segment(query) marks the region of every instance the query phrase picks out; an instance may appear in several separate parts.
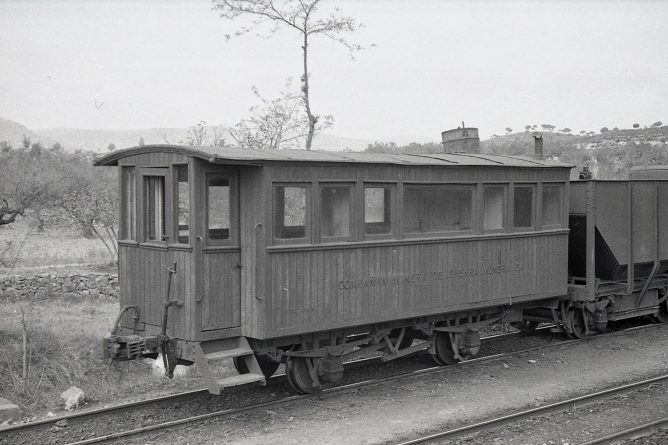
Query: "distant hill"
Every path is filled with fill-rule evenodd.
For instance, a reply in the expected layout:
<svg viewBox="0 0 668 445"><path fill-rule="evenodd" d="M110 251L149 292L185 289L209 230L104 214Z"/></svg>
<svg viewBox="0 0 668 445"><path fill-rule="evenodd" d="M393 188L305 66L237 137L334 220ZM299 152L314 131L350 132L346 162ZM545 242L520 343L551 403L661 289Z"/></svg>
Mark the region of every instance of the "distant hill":
<svg viewBox="0 0 668 445"><path fill-rule="evenodd" d="M29 137L33 143L38 142L48 147L58 141L68 151L82 150L98 152L105 152L109 144L113 144L118 148L124 148L138 145L140 138L147 144L157 144L161 143L180 144L187 136L188 128L161 128L126 130L114 130L59 128L32 130L11 120L0 118L0 141L7 140L14 146L20 146L25 135ZM394 142L398 145L406 145L412 142L432 142L437 139L422 136L406 135L399 135L378 140L342 137L330 134L320 134L315 137L313 143L313 149L317 150L340 151L350 150L359 151L366 149L368 145L376 142ZM226 133L225 128L221 126L207 126L208 132Z"/></svg>

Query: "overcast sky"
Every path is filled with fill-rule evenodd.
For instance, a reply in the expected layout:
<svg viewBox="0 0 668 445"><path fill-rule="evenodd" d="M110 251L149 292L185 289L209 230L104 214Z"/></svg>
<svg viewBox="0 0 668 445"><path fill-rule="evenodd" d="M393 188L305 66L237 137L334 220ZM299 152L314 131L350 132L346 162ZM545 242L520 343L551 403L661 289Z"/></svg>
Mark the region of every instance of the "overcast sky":
<svg viewBox="0 0 668 445"><path fill-rule="evenodd" d="M636 121L647 126L657 120L668 121L668 2L662 1L509 1L327 0L366 25L350 39L373 48L360 52L352 62L345 48L321 38L311 44L312 108L315 113L334 115L335 125L328 133L349 137L375 139L407 134L439 138L441 131L459 126L461 121L479 128L484 138L509 126L518 132L527 124L549 123L561 128L598 131L602 126L628 128ZM0 115L34 129L57 127L123 129L190 126L202 120L210 124L232 125L247 115L247 108L256 102L250 88L256 85L265 97L276 95L289 77L300 79L301 48L297 36L287 30L267 40L252 34L226 41L225 35L234 33L236 26L219 18L207 0L0 0Z"/></svg>

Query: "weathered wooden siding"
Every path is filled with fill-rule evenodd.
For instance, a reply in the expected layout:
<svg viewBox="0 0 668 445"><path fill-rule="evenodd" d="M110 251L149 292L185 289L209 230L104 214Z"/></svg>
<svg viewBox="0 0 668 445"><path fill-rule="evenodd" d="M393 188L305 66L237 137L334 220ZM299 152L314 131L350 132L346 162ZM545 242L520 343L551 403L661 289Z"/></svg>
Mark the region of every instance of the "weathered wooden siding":
<svg viewBox="0 0 668 445"><path fill-rule="evenodd" d="M559 231L548 235L513 237L413 244L399 244L358 248L322 249L307 249L290 252L283 249L269 253L271 285L267 303L267 337L324 330L381 321L448 312L474 307L500 305L566 294L567 232Z"/></svg>
<svg viewBox="0 0 668 445"><path fill-rule="evenodd" d="M203 264L204 289L202 303L202 330L208 330L239 327L241 323L240 290L240 270L238 266L240 262L239 250L224 252L216 251L204 253Z"/></svg>
<svg viewBox="0 0 668 445"><path fill-rule="evenodd" d="M163 307L166 298L168 273L163 266L171 268L177 262L177 273L173 276L169 298L181 300L185 305L181 308L173 306L169 309L168 324L168 334L181 338L192 338L193 321L192 316L194 304L192 296L193 280L192 248L183 245L175 246L165 243L142 243L142 183L141 174L136 174L137 218L137 240L124 240L119 242L119 275L121 307L128 305L138 305L140 315L139 326L147 335L159 332L162 323ZM119 159L119 166L152 167L170 167L174 164L185 164L190 162L190 158L181 154L169 153L146 153ZM122 320L120 325L131 330L132 324L129 312ZM169 206L171 185L166 184L166 205ZM166 229L171 229L171 213L166 211ZM191 192L191 206L193 201Z"/></svg>
<svg viewBox="0 0 668 445"><path fill-rule="evenodd" d="M259 337L259 328L264 328L263 317L263 311L264 307L261 303L262 296L258 294L258 289L262 289L261 285L264 274L265 243L264 236L265 226L264 228L265 209L270 201L267 194L263 192L263 170L255 167L241 169L240 176L240 221L241 269L241 317L242 335Z"/></svg>

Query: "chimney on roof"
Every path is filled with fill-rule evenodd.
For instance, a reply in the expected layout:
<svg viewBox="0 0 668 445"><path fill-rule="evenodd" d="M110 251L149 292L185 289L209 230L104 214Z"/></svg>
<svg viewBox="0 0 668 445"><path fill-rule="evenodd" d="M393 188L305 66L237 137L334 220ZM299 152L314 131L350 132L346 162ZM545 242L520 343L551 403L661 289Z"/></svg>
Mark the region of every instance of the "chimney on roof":
<svg viewBox="0 0 668 445"><path fill-rule="evenodd" d="M541 160L545 159L544 155L543 146L543 138L542 134L535 133L533 136L535 141L534 158L540 160Z"/></svg>
<svg viewBox="0 0 668 445"><path fill-rule="evenodd" d="M442 142L444 153L480 153L480 143L478 129L470 127L470 128L465 127L465 125L462 120L462 126L463 127L442 132Z"/></svg>

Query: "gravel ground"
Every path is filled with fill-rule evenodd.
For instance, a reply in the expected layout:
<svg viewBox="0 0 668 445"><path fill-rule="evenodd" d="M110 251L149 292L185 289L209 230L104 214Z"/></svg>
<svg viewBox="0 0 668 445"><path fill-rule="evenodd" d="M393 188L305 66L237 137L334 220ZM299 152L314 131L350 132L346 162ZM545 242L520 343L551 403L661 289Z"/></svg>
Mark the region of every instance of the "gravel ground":
<svg viewBox="0 0 668 445"><path fill-rule="evenodd" d="M24 433L18 434L0 433L0 444L16 445L29 444L61 444L76 440L82 440L97 435L104 435L151 424L164 422L192 416L284 398L295 394L285 379L279 377L272 380L266 388L253 386L225 392L222 396L203 395L190 397L186 400L168 401L159 404L137 408L122 414L108 414L91 419L73 420L69 421L67 427L58 428L44 427L29 434ZM385 363L376 362L362 366L348 369L341 384L346 384L399 374L436 366L430 355L422 354ZM520 335L485 341L479 357L545 345L563 340L561 336L550 335L549 331L545 331L533 336Z"/></svg>
<svg viewBox="0 0 668 445"><path fill-rule="evenodd" d="M662 325L649 330L630 332L614 337L595 337L586 342L544 350L467 367L450 367L441 372L349 391L330 396L323 395L305 402L289 404L275 409L241 415L233 419L208 421L122 442L148 444L177 443L182 444L207 443L269 444L314 443L350 444L390 443L400 438L462 425L495 415L544 404L622 383L665 373L668 369L668 325ZM631 410L603 411L590 413L599 415L598 421L575 423L582 411L563 415L574 421L565 427L556 421L559 434L547 431L548 435L544 440L530 434L542 432L542 427L535 427L530 423L521 426L519 431L505 430L480 441L474 438L467 443L507 443L506 439L529 433L528 442L520 440L515 443L570 443L600 423L629 414ZM644 413L653 411L653 401L642 402L632 410Z"/></svg>

